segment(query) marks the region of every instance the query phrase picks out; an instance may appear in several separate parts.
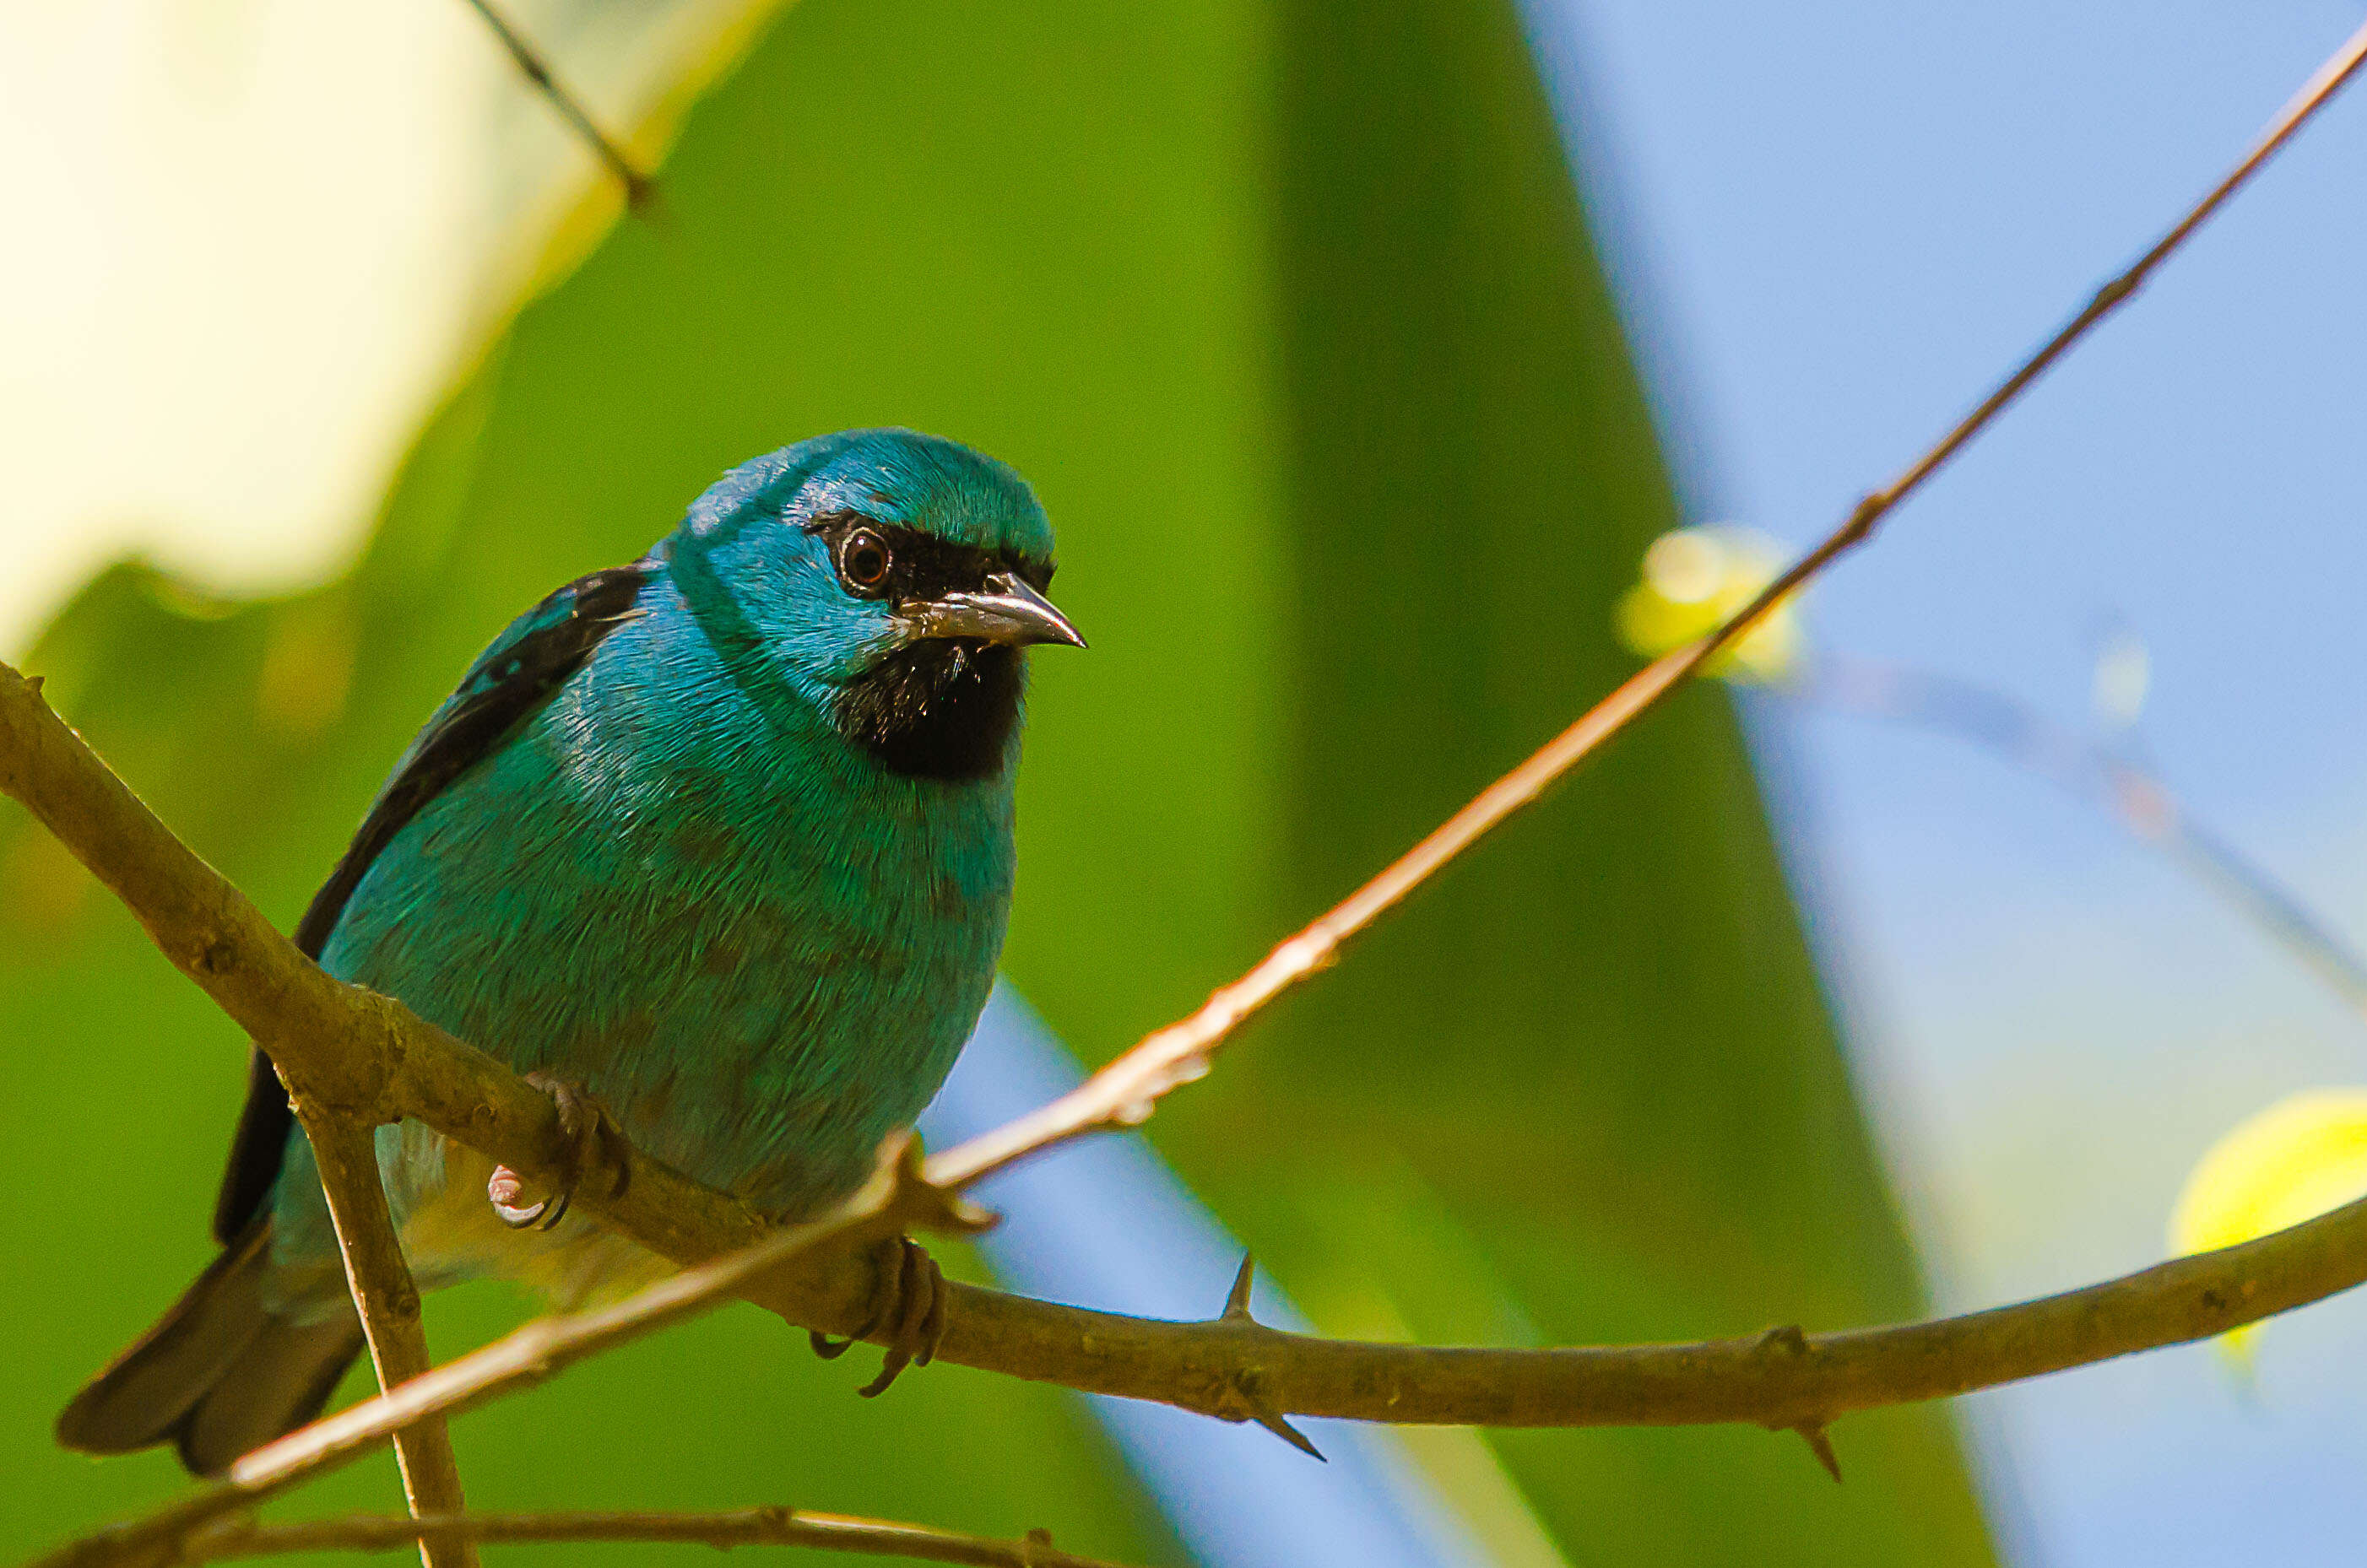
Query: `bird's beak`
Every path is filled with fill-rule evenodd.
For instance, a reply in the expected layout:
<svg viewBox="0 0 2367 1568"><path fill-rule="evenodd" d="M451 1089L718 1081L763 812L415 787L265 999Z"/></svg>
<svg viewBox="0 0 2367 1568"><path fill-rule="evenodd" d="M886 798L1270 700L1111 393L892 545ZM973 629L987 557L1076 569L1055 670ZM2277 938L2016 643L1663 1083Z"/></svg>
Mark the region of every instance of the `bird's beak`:
<svg viewBox="0 0 2367 1568"><path fill-rule="evenodd" d="M1014 573L1005 570L989 576L984 592L954 592L912 607L904 616L917 638L974 638L1016 646L1049 643L1085 648L1085 640L1055 605Z"/></svg>

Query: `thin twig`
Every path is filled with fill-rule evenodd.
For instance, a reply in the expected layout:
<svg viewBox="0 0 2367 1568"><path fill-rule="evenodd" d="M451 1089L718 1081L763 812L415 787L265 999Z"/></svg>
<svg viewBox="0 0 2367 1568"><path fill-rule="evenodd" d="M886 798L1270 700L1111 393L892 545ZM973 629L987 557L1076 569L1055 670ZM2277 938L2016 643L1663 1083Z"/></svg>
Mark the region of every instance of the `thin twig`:
<svg viewBox="0 0 2367 1568"><path fill-rule="evenodd" d="M1229 1419L1300 1414L1402 1422L1569 1425L1746 1421L1785 1430L1821 1425L1852 1409L1942 1396L2212 1334L2350 1288L2367 1275L2367 1204L2358 1204L2268 1238L2041 1302L1908 1327L1680 1346L1534 1351L1342 1344L1293 1336L1228 1317L1200 1325L1137 1320L958 1286L943 1351L949 1359L1094 1392L1163 1401ZM0 789L22 800L122 895L162 947L276 1053L297 1083L322 1060L356 1057L342 1085L370 1102L422 1108L422 1119L520 1168L554 1161L562 1140L550 1102L512 1074L388 1001L332 980L296 953L228 885L170 836L40 700L37 687L0 665ZM740 1293L803 1325L845 1331L871 1297L868 1265L827 1258L908 1224L965 1223L926 1182L907 1181L884 1197L867 1189L826 1221L776 1232L763 1247L671 1279L607 1313L541 1323L245 1457L227 1479L140 1521L98 1533L46 1562L78 1565L164 1563L189 1531L371 1449L396 1430L533 1382L563 1364ZM757 1230L745 1210L626 1148L617 1171L587 1175L577 1201L646 1245L688 1263ZM318 1037L288 1031L289 1018L317 1021ZM637 1197L612 1185L627 1170Z"/></svg>
<svg viewBox="0 0 2367 1568"><path fill-rule="evenodd" d="M2064 1296L1940 1323L1812 1337L1795 1334L1697 1346L1528 1351L1338 1344L1280 1333L1228 1316L1199 1325L1125 1318L973 1290L959 1290L945 1350L954 1359L1096 1392L1157 1399L1230 1419L1303 1413L1388 1421L1554 1425L1749 1421L1786 1430L1823 1425L1847 1410L1947 1394L2215 1333L2353 1286L2367 1273L2367 1205L2357 1205L2271 1238ZM242 1017L255 1010L255 987L294 1016L332 1017L340 1004L357 1016L329 1029L325 1043L259 1029L296 1055L358 1049L378 1058L375 1095L441 1107L481 1086L491 1107L515 1092L531 1111L554 1115L540 1095L389 1003L328 979L267 928L251 950L217 934L243 900L171 838L12 672L0 670L0 787L26 801L81 853L95 840L118 846L109 884L151 900L133 905L163 945ZM655 1328L736 1292L806 1324L839 1325L813 1313L841 1287L781 1266L914 1223L961 1221L925 1183L905 1183L903 1200L860 1194L828 1221L776 1233L760 1248L674 1278L607 1313L542 1323L245 1457L226 1481L136 1523L101 1533L49 1561L80 1565L163 1562L189 1530L365 1451L396 1430L546 1377L566 1361ZM587 1179L578 1200L671 1256L716 1249L731 1228L709 1217L744 1213L704 1189L663 1228L621 1224L640 1214L603 1180ZM531 1116L472 1118L443 1111L439 1122L456 1137L476 1132L506 1162L508 1143L534 1149ZM627 1150L626 1166L644 1186L682 1179ZM210 910L220 925L190 929L189 910Z"/></svg>
<svg viewBox="0 0 2367 1568"><path fill-rule="evenodd" d="M2191 816L2164 781L2126 756L2052 723L2021 702L1963 681L1862 659L1820 653L1801 684L1776 689L1854 715L1939 729L1964 738L2071 791L2097 798L2133 836L2159 848L2247 916L2361 1014L2367 1014L2367 960L2363 960L2302 898L2229 842Z"/></svg>
<svg viewBox="0 0 2367 1568"><path fill-rule="evenodd" d="M1285 1413L1402 1424L1570 1427L1739 1423L1806 1433L1853 1411L1946 1397L2221 1333L2367 1282L2367 1199L2267 1237L2036 1301L1921 1324L1813 1335L1791 1325L1736 1339L1672 1345L1546 1349L1444 1348L1333 1341L1274 1330L1231 1312L1197 1325L1134 1319L1061 1307L1048 1310L1078 1320L1082 1346L1038 1376L1081 1389L1164 1400L1234 1421ZM205 1528L367 1454L391 1433L431 1414L454 1414L541 1382L571 1363L709 1309L723 1291L743 1291L804 1253L850 1245L944 1201L906 1162L900 1181L876 1180L826 1221L787 1229L740 1257L658 1283L615 1308L530 1323L504 1339L245 1456L225 1478L151 1514L90 1535L32 1564L30 1568L166 1568Z"/></svg>
<svg viewBox="0 0 2367 1568"><path fill-rule="evenodd" d="M764 1545L805 1547L844 1553L996 1568L1118 1568L1114 1563L1058 1550L1042 1530L1018 1540L996 1540L896 1522L773 1506L710 1513L565 1512L439 1516L426 1520L368 1515L284 1524L233 1522L210 1528L185 1544L179 1562L187 1564L323 1551L378 1551L406 1545L430 1529L473 1541L509 1543L604 1541L698 1544L722 1549Z"/></svg>
<svg viewBox="0 0 2367 1568"><path fill-rule="evenodd" d="M1871 536L1879 520L1930 479L2092 328L2125 301L2367 62L2367 25L2361 26L2272 121L2244 158L2142 256L2097 291L2086 307L2026 359L1970 412L1886 486L1864 497L1838 528L1707 637L1656 660L1347 898L1278 946L1246 976L1218 990L1193 1016L1153 1033L1060 1100L931 1161L932 1179L955 1187L1088 1132L1139 1124L1166 1092L1206 1073L1208 1055L1267 1006L1335 961L1343 945L1639 717L1796 590Z"/></svg>
<svg viewBox="0 0 2367 1568"><path fill-rule="evenodd" d="M2367 1201L2255 1242L2050 1299L1934 1323L1809 1337L1794 1328L1743 1340L1690 1346L1531 1351L1347 1344L1299 1337L1230 1318L1192 1325L1132 1319L955 1286L942 1358L1095 1392L1156 1399L1238 1421L1263 1412L1406 1422L1510 1425L1659 1424L1746 1421L1783 1429L1821 1428L1844 1411L1946 1395L2213 1334L2347 1289L2367 1278ZM529 1174L552 1173L570 1148L552 1104L495 1060L427 1025L398 1003L335 982L301 957L231 885L187 851L40 700L38 687L0 664L0 789L20 800L133 910L161 949L266 1049L298 1093L366 1123L410 1116ZM1206 1071L1207 1054L1245 1019L1334 958L1344 942L1649 707L1786 594L1848 549L2140 282L2367 59L2363 27L2226 181L1943 440L1711 637L1657 660L1402 858L1184 1022L1153 1035L1069 1098L928 1163L918 1190L946 1190L1092 1128L1138 1122L1165 1091ZM808 1327L850 1332L871 1294L868 1267L844 1258L825 1270L787 1268L844 1247L867 1225L893 1222L885 1207L786 1232L758 1255L651 1288L676 1315L734 1291ZM765 1226L745 1208L619 1144L578 1188L581 1205L661 1255L689 1265L751 1242ZM487 1394L466 1358L246 1457L226 1484L285 1484L339 1453ZM222 1510L220 1486L48 1559L60 1564L141 1561L108 1550L130 1538L174 1543Z"/></svg>
<svg viewBox="0 0 2367 1568"><path fill-rule="evenodd" d="M350 1290L382 1393L398 1387L430 1370L418 1292L395 1232L380 1178L372 1129L299 1099L294 1107L314 1155ZM461 1480L443 1416L433 1415L391 1434L407 1502L413 1517L455 1515L467 1509ZM471 1540L439 1534L416 1537L424 1568L477 1568L478 1555Z"/></svg>
<svg viewBox="0 0 2367 1568"><path fill-rule="evenodd" d="M40 1561L51 1568L140 1568L179 1562L195 1531L265 1502L299 1482L345 1467L395 1435L548 1380L587 1355L621 1346L710 1309L792 1259L830 1250L844 1251L914 1226L973 1228L977 1217L920 1180L917 1149L908 1139L894 1139L866 1184L816 1221L780 1228L751 1247L659 1281L615 1306L536 1320L488 1346L414 1376L392 1390L306 1426L239 1459L223 1477L150 1515L94 1534Z"/></svg>
<svg viewBox="0 0 2367 1568"><path fill-rule="evenodd" d="M576 97L556 77L542 55L490 0L466 0L494 34L519 70L555 109L620 184L629 209L640 209L655 195L654 181L633 164L617 144L596 125Z"/></svg>

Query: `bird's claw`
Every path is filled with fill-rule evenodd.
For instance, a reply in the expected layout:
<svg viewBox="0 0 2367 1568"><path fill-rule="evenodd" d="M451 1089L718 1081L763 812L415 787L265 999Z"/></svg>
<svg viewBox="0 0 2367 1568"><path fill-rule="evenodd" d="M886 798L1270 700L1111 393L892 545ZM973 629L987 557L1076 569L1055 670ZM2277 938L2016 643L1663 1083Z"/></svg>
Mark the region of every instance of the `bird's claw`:
<svg viewBox="0 0 2367 1568"><path fill-rule="evenodd" d="M591 1164L601 1155L611 1123L604 1110L574 1086L547 1074L527 1074L527 1081L553 1099L568 1148L552 1194L530 1204L523 1201L527 1188L523 1178L504 1165L497 1165L487 1182L487 1197L498 1218L513 1229L551 1230L567 1215L575 1190Z"/></svg>
<svg viewBox="0 0 2367 1568"><path fill-rule="evenodd" d="M875 1256L877 1269L873 1314L852 1338L833 1341L819 1331L810 1331L810 1340L817 1356L832 1360L892 1320L895 1325L878 1375L858 1392L862 1397L875 1397L886 1391L908 1365L927 1365L934 1358L946 1330L946 1292L941 1269L923 1247L905 1236L882 1245Z"/></svg>
<svg viewBox="0 0 2367 1568"><path fill-rule="evenodd" d="M487 1183L487 1197L498 1219L513 1229L526 1229L544 1220L542 1228L548 1229L563 1216L566 1205L564 1193L558 1201L545 1200L528 1203L523 1202L525 1184L522 1178L506 1167L496 1165Z"/></svg>

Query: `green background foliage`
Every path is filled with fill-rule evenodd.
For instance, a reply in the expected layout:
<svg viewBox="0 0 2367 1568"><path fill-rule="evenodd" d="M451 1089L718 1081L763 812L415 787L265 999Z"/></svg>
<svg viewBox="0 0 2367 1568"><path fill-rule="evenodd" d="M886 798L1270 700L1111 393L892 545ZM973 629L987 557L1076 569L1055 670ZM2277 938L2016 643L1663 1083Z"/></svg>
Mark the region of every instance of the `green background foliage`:
<svg viewBox="0 0 2367 1568"><path fill-rule="evenodd" d="M626 223L461 378L404 468L364 560L319 592L269 604L216 604L131 564L91 585L31 659L54 701L182 833L277 916L291 922L408 734L493 630L559 581L638 554L722 468L805 434L863 423L908 423L970 440L1031 476L1062 532L1061 598L1095 646L1036 660L1010 974L1066 1039L1095 1061L1196 1002L1624 676L1607 611L1646 540L1677 520L1645 408L1510 6L1476 0L1187 0L1165 8L806 0L692 116L654 221ZM1153 1136L1325 1330L1539 1343L1727 1334L1912 1315L1920 1297L1724 698L1696 690L1469 859L1172 1104ZM94 1463L50 1447L49 1415L206 1260L205 1219L242 1078L243 1042L62 853L11 807L0 815L0 1134L20 1177L1 1221L0 1551L24 1551L176 1487L167 1457ZM479 1506L732 1506L782 1501L1012 1534L1042 1524L1071 1549L1172 1563L1182 1555L1075 1401L1059 1391L942 1366L859 1404L855 1359L824 1367L769 1317L730 1310L459 1423L459 1452ZM1851 1484L1834 1489L1796 1440L1745 1430L1494 1434L1487 1441L1570 1562L1972 1563L1989 1551L1945 1417L1918 1410L1851 1419L1836 1437ZM525 1308L496 1286L435 1299L430 1335L447 1355L501 1330ZM389 1462L322 1487L303 1508L388 1503ZM568 1562L662 1560L651 1549L566 1548Z"/></svg>

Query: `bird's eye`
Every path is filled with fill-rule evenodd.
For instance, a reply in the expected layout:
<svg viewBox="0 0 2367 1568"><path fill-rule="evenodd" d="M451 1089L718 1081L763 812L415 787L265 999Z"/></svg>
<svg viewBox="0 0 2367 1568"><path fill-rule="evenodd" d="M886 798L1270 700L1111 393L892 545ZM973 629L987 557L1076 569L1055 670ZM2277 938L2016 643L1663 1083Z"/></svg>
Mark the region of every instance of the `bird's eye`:
<svg viewBox="0 0 2367 1568"><path fill-rule="evenodd" d="M849 589L859 593L875 593L886 584L894 563L889 545L878 534L868 529L858 529L847 536L839 552L839 575Z"/></svg>

